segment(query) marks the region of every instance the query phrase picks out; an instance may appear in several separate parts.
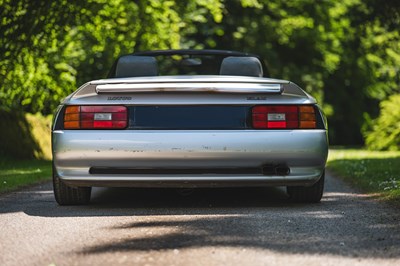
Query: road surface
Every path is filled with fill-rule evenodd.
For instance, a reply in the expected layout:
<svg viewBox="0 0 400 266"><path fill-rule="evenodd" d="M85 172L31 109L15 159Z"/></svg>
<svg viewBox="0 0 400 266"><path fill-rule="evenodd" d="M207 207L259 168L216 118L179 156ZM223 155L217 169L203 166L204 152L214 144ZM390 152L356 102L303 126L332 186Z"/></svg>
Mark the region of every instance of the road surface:
<svg viewBox="0 0 400 266"><path fill-rule="evenodd" d="M172 190L115 188L111 189L94 188L91 205L85 206L59 207L54 200L50 183L6 195L0 196L0 265L214 265L380 265L400 265L400 210L378 202L369 196L356 192L328 173L325 196L320 204L295 204L288 201L283 189L277 188L243 189L200 189L189 195Z"/></svg>

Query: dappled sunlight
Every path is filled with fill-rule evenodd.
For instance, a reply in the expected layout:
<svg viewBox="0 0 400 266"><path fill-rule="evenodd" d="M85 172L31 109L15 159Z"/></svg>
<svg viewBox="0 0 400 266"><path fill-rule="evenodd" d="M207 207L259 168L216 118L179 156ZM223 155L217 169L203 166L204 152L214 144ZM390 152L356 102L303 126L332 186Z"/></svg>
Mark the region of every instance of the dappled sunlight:
<svg viewBox="0 0 400 266"><path fill-rule="evenodd" d="M339 200L342 198L360 198L371 199L375 199L380 194L369 194L351 193L332 192L329 192L324 194L324 200Z"/></svg>
<svg viewBox="0 0 400 266"><path fill-rule="evenodd" d="M398 224L397 220L394 220L392 224L376 224L368 226L368 228L373 229L398 229Z"/></svg>
<svg viewBox="0 0 400 266"><path fill-rule="evenodd" d="M135 218L135 222L124 224L106 229L109 233L114 235L116 240L108 243L96 244L81 251L82 254L109 254L111 250L115 252L149 251L188 250L195 248L222 248L233 247L249 250L273 251L285 254L331 254L336 256L363 257L372 257L369 250L375 246L376 240L383 241L385 237L379 237L379 231L387 227L373 228L369 226L365 227L360 224L350 234L342 232L344 227L354 221L347 219L342 215L333 215L327 211L307 212L302 213L294 209L292 213L285 213L285 207L282 214L274 212L269 215L260 216L249 213L238 215L218 215L212 214L191 216L183 215L163 215L154 217L150 220L146 218ZM400 257L400 251L389 245L386 250L393 256ZM333 220L327 224L319 224L318 219L327 223L326 217ZM315 229L310 231L309 226ZM370 235L377 235L377 238L373 237ZM317 223L321 227L316 227ZM396 237L396 241L400 240Z"/></svg>
<svg viewBox="0 0 400 266"><path fill-rule="evenodd" d="M300 104L312 105L316 101L329 122L328 139L334 145L366 145L369 149L386 150L399 150L400 97L399 92L400 56L399 1L359 0L290 1L224 0L154 1L136 0L46 1L2 0L0 15L0 188L1 246L0 265L128 265L350 265L400 265L400 151L369 151L365 149L331 149L328 157L325 192L321 202L316 204L296 203L290 199L285 187L195 189L189 193L173 189L93 188L90 204L81 206L59 206L55 200L51 180L54 164L47 160L51 159L51 116L58 109L54 129L65 129L62 120L74 117L75 125L82 126L84 118L93 114L66 114L62 105L74 104L69 96L84 83L93 88L91 105L96 105L94 98L98 97L104 104L151 105L161 113L160 105L170 105L168 93L178 97L177 104L196 105L206 93L207 105L227 105L223 100L234 100L231 105L239 106L241 127L250 128L259 117L281 124L278 120L296 116L295 124L314 124L325 130L324 118L302 121L313 113L258 114L240 110L244 106L249 110L256 105L275 104L288 105L293 98ZM159 101L151 101L147 92L131 95L126 92L101 92L101 85L89 82L112 77L114 61L125 54L163 49L220 49L257 55L265 68L263 72L267 83L288 82L298 85L282 85L275 95L240 91L233 86L224 94L212 95L213 85L203 91L182 95L160 88ZM183 58L165 66L159 64L159 70L172 69L169 65L200 70L199 63L207 65L207 59ZM269 167L277 175L284 151L278 146L272 168L261 161L262 173L267 175ZM56 183L67 200L82 200L81 193ZM95 113L96 124L104 125L115 122L111 113ZM215 111L206 120L218 124L218 128L229 119ZM124 114L124 123L136 124L139 116L136 109ZM311 96L306 100L293 94L292 86L298 86ZM204 155L199 159L187 155L187 160L196 165L206 160ZM184 112L182 120L197 123L196 116ZM257 155L251 152L242 158L236 158L239 165ZM209 63L216 74L223 74L218 64ZM116 169L126 178L133 169ZM148 160L146 155L131 154L139 161ZM293 160L293 169L307 157ZM114 156L108 163L122 166ZM281 177L294 176L294 172L285 171ZM102 82L120 83L125 80L107 80ZM81 91L82 99L87 99L85 92ZM90 162L90 167L96 168L95 162ZM177 70L168 74L182 74ZM81 156L88 153L82 148ZM176 122L179 117L170 115Z"/></svg>
<svg viewBox="0 0 400 266"><path fill-rule="evenodd" d="M41 173L42 171L41 169L37 169L23 170L11 169L13 170L8 170L2 171L0 172L0 176L15 175L24 175L28 174Z"/></svg>
<svg viewBox="0 0 400 266"><path fill-rule="evenodd" d="M373 151L365 149L339 149L331 148L329 151L328 159L329 161L343 159L357 159L363 161L361 160L369 159L390 158L396 158L400 157L400 151Z"/></svg>
<svg viewBox="0 0 400 266"><path fill-rule="evenodd" d="M304 216L308 216L312 218L327 219L339 219L344 217L344 214L330 211L313 211L311 212L306 212L305 211Z"/></svg>
<svg viewBox="0 0 400 266"><path fill-rule="evenodd" d="M301 254L314 258L322 257L342 259L355 262L354 258L390 262L389 258L400 259L400 229L400 215L394 212L388 207L373 200L370 195L356 193L333 178L328 173L326 192L320 204L296 204L289 201L284 190L279 188L205 189L193 190L192 194L180 193L172 189L95 188L92 204L85 206L59 206L55 203L50 184L24 191L12 193L0 199L2 218L11 215L25 219L31 217L37 221L50 222L57 218L58 223L52 225L53 230L57 231L68 227L70 235L64 238L64 242L76 242L74 232L92 235L82 245L70 252L71 256L93 256L106 258L122 254L147 254L151 253L176 255L207 250L210 254L235 250L240 252L239 259L247 254L276 254L289 259Z"/></svg>
<svg viewBox="0 0 400 266"><path fill-rule="evenodd" d="M33 197L36 195L51 195L49 196L54 197L53 190L39 191L25 191L21 190L23 191L12 192L16 194L16 195L23 194L27 194Z"/></svg>

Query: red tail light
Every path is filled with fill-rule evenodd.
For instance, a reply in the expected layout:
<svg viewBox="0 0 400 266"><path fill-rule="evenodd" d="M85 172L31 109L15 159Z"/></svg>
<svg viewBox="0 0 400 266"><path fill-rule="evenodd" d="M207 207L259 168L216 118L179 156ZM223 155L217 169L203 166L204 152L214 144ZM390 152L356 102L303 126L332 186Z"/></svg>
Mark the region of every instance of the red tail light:
<svg viewBox="0 0 400 266"><path fill-rule="evenodd" d="M303 106L285 105L271 105L267 106L256 106L252 108L252 124L253 128L260 129L305 129L316 128L316 119L315 110L313 106L307 105Z"/></svg>
<svg viewBox="0 0 400 266"><path fill-rule="evenodd" d="M64 117L64 129L123 129L127 127L128 121L127 108L124 106L67 106Z"/></svg>

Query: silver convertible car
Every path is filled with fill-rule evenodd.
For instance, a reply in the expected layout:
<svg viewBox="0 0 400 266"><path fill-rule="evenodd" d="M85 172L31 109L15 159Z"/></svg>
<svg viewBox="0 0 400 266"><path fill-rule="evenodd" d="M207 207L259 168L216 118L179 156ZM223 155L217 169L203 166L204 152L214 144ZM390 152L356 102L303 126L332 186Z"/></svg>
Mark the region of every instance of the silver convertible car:
<svg viewBox="0 0 400 266"><path fill-rule="evenodd" d="M93 80L83 85L62 102L56 113L52 130L53 178L55 199L60 205L87 204L90 200L91 186L134 187L165 187L186 188L205 187L286 186L289 197L298 202L320 202L323 192L325 167L328 151L327 128L326 120L315 100L295 84L289 81L269 78L263 61L251 54L229 51L207 50L168 50L136 53L119 57L111 69L107 79Z"/></svg>

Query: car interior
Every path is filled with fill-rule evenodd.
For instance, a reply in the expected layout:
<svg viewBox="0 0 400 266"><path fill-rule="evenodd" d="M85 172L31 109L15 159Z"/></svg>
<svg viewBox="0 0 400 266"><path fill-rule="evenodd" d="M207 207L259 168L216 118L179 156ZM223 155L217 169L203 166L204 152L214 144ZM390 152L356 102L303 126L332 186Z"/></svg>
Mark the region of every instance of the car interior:
<svg viewBox="0 0 400 266"><path fill-rule="evenodd" d="M108 78L140 77L151 76L189 75L223 75L242 76L265 77L268 75L266 71L266 66L257 56L245 53L233 52L224 53L216 50L200 53L195 50L194 51L178 50L170 51L149 52L143 52L120 56L116 61L110 71Z"/></svg>

